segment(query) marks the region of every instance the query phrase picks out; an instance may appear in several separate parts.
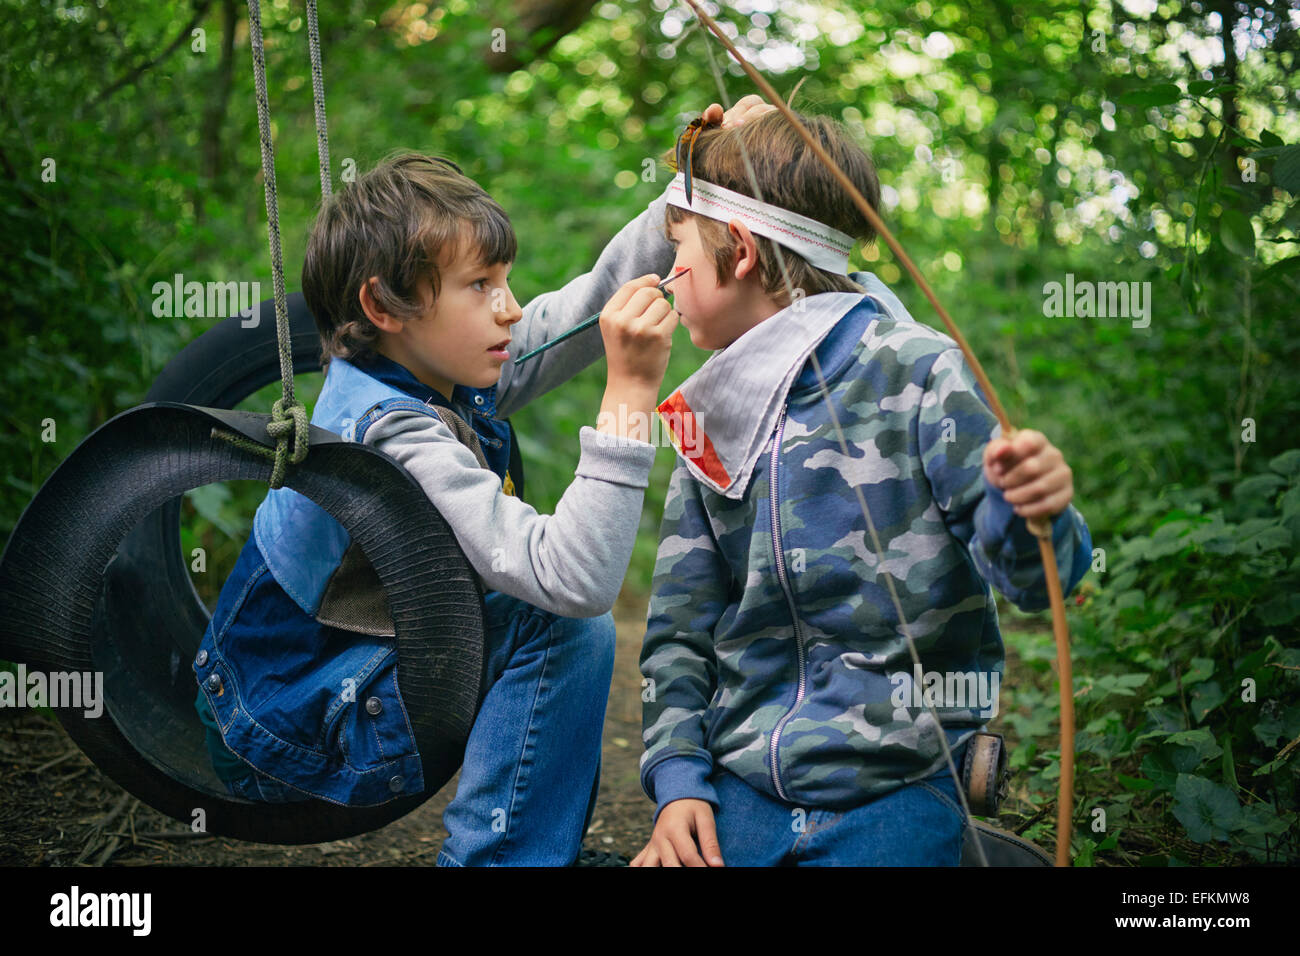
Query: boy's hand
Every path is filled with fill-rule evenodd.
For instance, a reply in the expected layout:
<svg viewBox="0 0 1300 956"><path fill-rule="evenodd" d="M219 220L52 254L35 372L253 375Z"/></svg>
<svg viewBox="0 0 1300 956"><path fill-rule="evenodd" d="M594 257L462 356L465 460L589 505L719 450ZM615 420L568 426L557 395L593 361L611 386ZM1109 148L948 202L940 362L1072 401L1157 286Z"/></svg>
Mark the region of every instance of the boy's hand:
<svg viewBox="0 0 1300 956"><path fill-rule="evenodd" d="M687 798L669 802L660 813L652 835L646 846L631 862L630 866L724 866L717 838L712 806L707 801Z"/></svg>
<svg viewBox="0 0 1300 956"><path fill-rule="evenodd" d="M758 95L750 94L743 97L733 105L731 109L724 112L721 104L713 103L704 112L703 117L708 124L719 124L724 128L741 125L777 108L773 105L765 103Z"/></svg>
<svg viewBox="0 0 1300 956"><path fill-rule="evenodd" d="M1015 513L1026 518L1057 515L1066 509L1073 497L1072 472L1060 451L1048 441L1042 433L1031 430L1019 430L1010 439L998 438L988 443L983 454L984 474L989 482L1003 491L1006 501L1014 506Z"/></svg>
<svg viewBox="0 0 1300 956"><path fill-rule="evenodd" d="M661 278L656 275L646 275L626 283L616 291L602 311L599 322L608 364L608 380L610 384L640 386L657 393L666 371L673 334L680 318L661 291L655 287Z"/></svg>

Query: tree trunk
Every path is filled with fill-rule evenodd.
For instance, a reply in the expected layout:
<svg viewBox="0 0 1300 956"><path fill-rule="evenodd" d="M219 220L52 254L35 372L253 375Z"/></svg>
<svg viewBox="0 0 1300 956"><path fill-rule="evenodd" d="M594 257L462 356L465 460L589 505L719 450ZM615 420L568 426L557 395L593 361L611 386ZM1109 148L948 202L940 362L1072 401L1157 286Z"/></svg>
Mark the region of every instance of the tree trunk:
<svg viewBox="0 0 1300 956"><path fill-rule="evenodd" d="M227 152L223 138L223 127L233 83L234 38L238 20L237 0L222 0L222 26L221 53L214 80L214 93L205 111L201 132L202 154L201 173L209 188L219 189L218 182L223 170L223 161ZM201 205L198 209L201 218Z"/></svg>

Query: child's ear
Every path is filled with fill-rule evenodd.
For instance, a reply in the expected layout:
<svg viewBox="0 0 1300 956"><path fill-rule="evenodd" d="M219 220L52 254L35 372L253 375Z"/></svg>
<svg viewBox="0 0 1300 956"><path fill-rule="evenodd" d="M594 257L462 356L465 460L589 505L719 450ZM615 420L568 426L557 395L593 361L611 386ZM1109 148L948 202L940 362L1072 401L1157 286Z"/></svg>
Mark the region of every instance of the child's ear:
<svg viewBox="0 0 1300 956"><path fill-rule="evenodd" d="M363 283L359 290L359 300L362 310L374 326L382 331L389 332L395 332L400 331L402 324L401 320L384 311L378 304L373 294L372 286L378 282L378 276L372 276Z"/></svg>
<svg viewBox="0 0 1300 956"><path fill-rule="evenodd" d="M728 224L729 231L735 243L733 254L733 275L738 280L744 279L747 275L751 274L758 264L756 241L747 226L740 219L733 219Z"/></svg>

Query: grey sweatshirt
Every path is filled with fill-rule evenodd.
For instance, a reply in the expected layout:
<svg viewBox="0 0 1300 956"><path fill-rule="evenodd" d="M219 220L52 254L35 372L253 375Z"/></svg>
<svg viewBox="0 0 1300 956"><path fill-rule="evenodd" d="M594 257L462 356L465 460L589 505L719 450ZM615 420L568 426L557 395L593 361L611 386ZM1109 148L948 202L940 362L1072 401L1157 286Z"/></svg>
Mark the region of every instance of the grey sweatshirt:
<svg viewBox="0 0 1300 956"><path fill-rule="evenodd" d="M626 574L656 449L650 443L603 434L586 425L579 432L581 453L575 477L558 502L554 516L538 514L530 505L503 491L499 477L484 467L441 420L415 412L394 410L368 428L364 441L397 460L415 479L451 527L466 556L488 589L497 590L564 617L591 617L610 610ZM666 276L676 256L662 234L667 191L609 241L591 271L530 301L512 332L510 355L497 386L497 416L502 419L575 375L603 355L603 341L598 324L516 368L512 358L552 339L599 311L623 283L650 272Z"/></svg>

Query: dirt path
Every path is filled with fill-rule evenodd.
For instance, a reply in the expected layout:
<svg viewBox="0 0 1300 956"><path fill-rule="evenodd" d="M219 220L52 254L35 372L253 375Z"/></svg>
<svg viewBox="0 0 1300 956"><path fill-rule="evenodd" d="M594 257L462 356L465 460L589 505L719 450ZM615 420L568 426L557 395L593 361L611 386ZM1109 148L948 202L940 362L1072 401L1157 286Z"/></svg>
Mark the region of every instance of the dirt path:
<svg viewBox="0 0 1300 956"><path fill-rule="evenodd" d="M73 744L56 721L36 712L0 709L0 865L32 866L101 865L139 866L162 865L336 865L341 866L432 865L446 834L440 818L455 792L458 776L416 811L380 830L333 843L286 847L189 834L185 827L140 803L91 764ZM631 859L650 835L653 806L640 789L638 768L641 751L639 654L645 619L645 601L622 601L616 606L617 648L614 674L604 727L601 789L584 848L615 853Z"/></svg>

